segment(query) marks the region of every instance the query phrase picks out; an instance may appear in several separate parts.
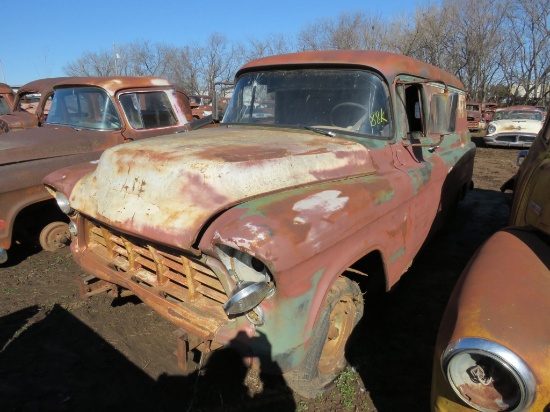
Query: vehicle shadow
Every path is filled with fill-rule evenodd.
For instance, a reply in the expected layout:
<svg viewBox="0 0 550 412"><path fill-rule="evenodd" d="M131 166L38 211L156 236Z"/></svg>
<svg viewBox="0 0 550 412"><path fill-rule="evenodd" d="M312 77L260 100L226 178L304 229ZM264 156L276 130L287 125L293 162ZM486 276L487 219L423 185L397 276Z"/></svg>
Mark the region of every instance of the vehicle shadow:
<svg viewBox="0 0 550 412"><path fill-rule="evenodd" d="M365 315L356 327L350 340L346 353L347 360L358 372L378 411L415 410L422 411L430 409L430 395L434 345L442 316L455 283L475 250L493 233L506 225L509 213L508 195L496 191L473 189L459 205L453 219L434 235L421 251L407 272L389 293L373 297L365 296Z"/></svg>
<svg viewBox="0 0 550 412"><path fill-rule="evenodd" d="M185 375L162 375L157 379L151 378L87 326L62 307L57 305L48 310L32 307L0 318L0 338L3 344L0 348L0 411L79 411L117 410L180 411L219 411L248 410L283 411L296 410L291 390L287 388L281 378L267 377L260 371L259 376L262 380L263 390L252 393L245 382L248 369L242 357L232 348L215 351L204 364L201 370Z"/></svg>

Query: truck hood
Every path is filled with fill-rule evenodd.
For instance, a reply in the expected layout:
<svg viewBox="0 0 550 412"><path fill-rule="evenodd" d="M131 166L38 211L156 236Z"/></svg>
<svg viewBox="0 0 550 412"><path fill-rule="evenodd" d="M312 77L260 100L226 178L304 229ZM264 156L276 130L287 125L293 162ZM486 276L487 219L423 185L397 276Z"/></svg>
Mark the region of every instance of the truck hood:
<svg viewBox="0 0 550 412"><path fill-rule="evenodd" d="M342 138L322 136L311 132L222 127L149 139L115 147L104 152L95 171L85 176L75 184L70 196L72 208L132 235L185 249L191 249L199 232L212 216L243 201L266 194L330 180L336 180L371 173L375 170L367 148L356 142Z"/></svg>
<svg viewBox="0 0 550 412"><path fill-rule="evenodd" d="M67 127L61 127L45 126L43 127L13 132L0 135L0 165L42 159L71 155L90 152L91 148L90 140L86 138L86 130L76 131ZM78 132L78 136L74 135Z"/></svg>

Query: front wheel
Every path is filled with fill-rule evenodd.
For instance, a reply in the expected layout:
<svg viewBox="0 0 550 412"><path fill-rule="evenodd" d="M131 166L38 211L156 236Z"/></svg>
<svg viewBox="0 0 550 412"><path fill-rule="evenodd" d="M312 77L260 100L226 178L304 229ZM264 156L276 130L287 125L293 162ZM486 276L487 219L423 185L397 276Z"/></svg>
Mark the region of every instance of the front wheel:
<svg viewBox="0 0 550 412"><path fill-rule="evenodd" d="M319 394L324 392L334 381L347 364L345 357L345 347L351 332L362 316L364 305L362 295L358 285L345 277L339 277L330 290L317 322L312 331L310 344L306 351L304 361L296 369L285 374L288 385L297 393L306 398L314 398Z"/></svg>
<svg viewBox="0 0 550 412"><path fill-rule="evenodd" d="M55 252L60 249L70 244L71 238L71 234L67 223L58 221L59 222L53 222L45 226L42 230L39 237L39 242L42 248L47 251L51 252Z"/></svg>

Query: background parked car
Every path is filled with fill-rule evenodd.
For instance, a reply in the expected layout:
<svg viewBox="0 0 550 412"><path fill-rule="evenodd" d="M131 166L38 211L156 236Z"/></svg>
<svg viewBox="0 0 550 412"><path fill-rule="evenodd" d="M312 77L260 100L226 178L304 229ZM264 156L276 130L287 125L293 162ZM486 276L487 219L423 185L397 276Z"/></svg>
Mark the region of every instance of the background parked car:
<svg viewBox="0 0 550 412"><path fill-rule="evenodd" d="M513 147L519 148L530 147L535 138L542 127L543 123L543 112L534 106L509 106L511 107L497 109L491 121L487 127L487 132L484 141L486 145L490 146Z"/></svg>
<svg viewBox="0 0 550 412"><path fill-rule="evenodd" d="M467 115L468 129L472 132L477 132L485 129L485 122L482 116L482 108L481 103L475 102L467 102L466 105Z"/></svg>
<svg viewBox="0 0 550 412"><path fill-rule="evenodd" d="M13 107L14 97L14 93L12 88L8 85L4 83L0 83L0 115L3 115L12 111Z"/></svg>
<svg viewBox="0 0 550 412"><path fill-rule="evenodd" d="M34 128L4 135L0 140L0 263L7 261L7 250L11 247L13 231L16 224L21 233L36 226L43 227L39 240L42 247L46 250L54 251L68 243L70 239L66 217L61 214L62 222L58 222L59 210L42 184L43 177L49 173L69 165L97 160L104 149L121 143L190 130L191 112L187 96L176 90L167 80L150 77L83 77L56 81L51 107L47 119L40 128Z"/></svg>
<svg viewBox="0 0 550 412"><path fill-rule="evenodd" d="M202 95L189 95L189 100L192 110L193 118L197 119L201 119L206 116L212 115L212 99L210 96Z"/></svg>
<svg viewBox="0 0 550 412"><path fill-rule="evenodd" d="M489 102L485 102L483 103L482 104L482 117L485 121L487 123L492 120L494 113L499 106L499 104L497 103Z"/></svg>
<svg viewBox="0 0 550 412"><path fill-rule="evenodd" d="M473 257L458 281L441 323L434 359L432 397L433 411L547 411L550 404L550 353L549 349L550 325L546 316L550 311L550 172L550 122L547 121L521 165L517 176L510 218L510 226L491 236Z"/></svg>

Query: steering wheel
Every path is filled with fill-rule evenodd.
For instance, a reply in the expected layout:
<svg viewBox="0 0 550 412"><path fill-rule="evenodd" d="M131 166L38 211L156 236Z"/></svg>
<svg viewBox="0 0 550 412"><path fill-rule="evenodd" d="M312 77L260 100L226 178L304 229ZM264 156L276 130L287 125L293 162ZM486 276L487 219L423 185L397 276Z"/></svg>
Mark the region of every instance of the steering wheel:
<svg viewBox="0 0 550 412"><path fill-rule="evenodd" d="M332 126L340 127L344 127L347 129L354 131L358 131L363 122L365 121L369 114L369 109L365 106L358 103L352 102L343 102L334 106L331 110L329 117ZM334 113L339 109L346 106L356 107L363 110L365 112L360 117L354 124L350 125L346 125L342 126L335 123L333 117Z"/></svg>

